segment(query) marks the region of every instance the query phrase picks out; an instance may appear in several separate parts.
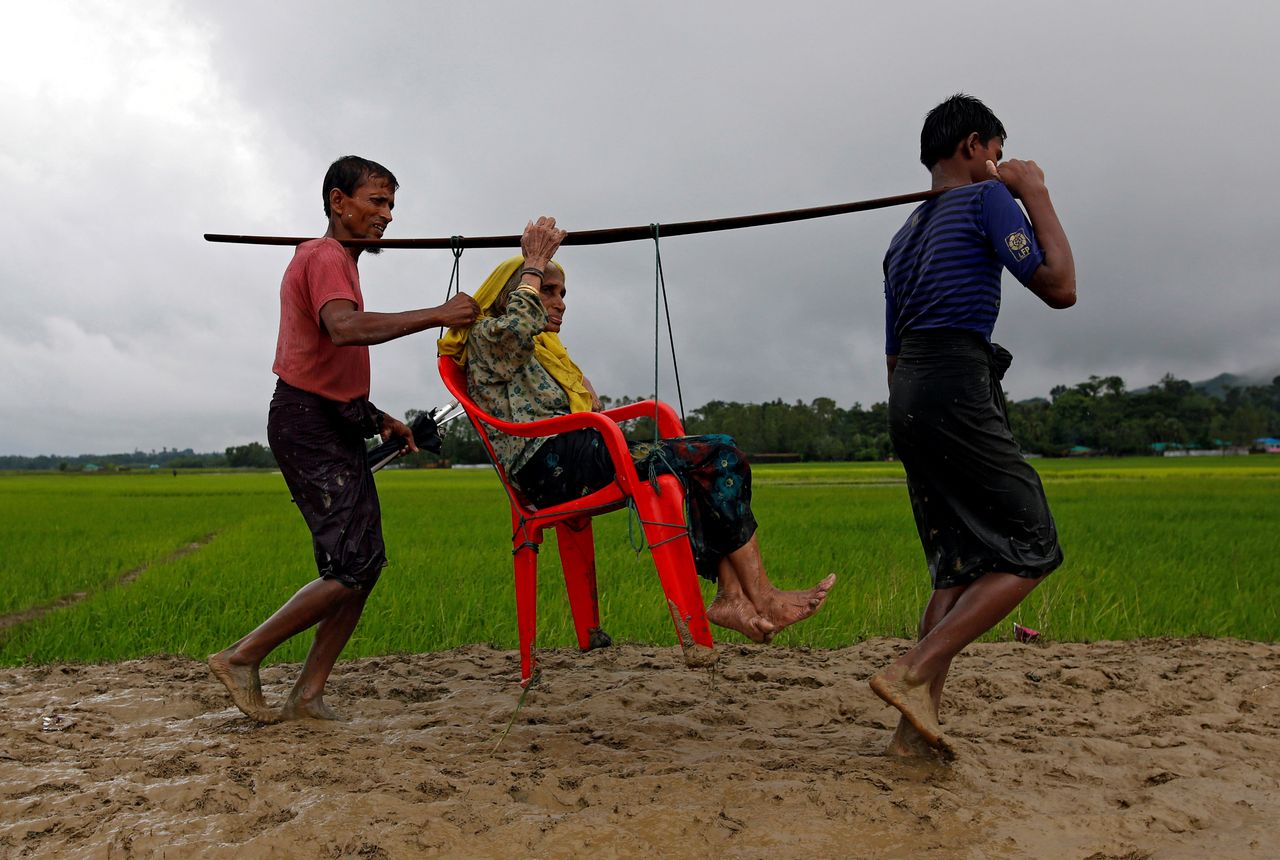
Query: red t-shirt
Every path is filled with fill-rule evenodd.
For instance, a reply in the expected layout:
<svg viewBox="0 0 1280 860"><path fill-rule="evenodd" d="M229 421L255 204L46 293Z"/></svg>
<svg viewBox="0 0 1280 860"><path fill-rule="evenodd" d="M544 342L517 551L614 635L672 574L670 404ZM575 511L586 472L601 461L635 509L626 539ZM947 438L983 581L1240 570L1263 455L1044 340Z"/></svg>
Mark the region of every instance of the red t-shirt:
<svg viewBox="0 0 1280 860"><path fill-rule="evenodd" d="M332 400L345 402L368 397L370 389L370 365L368 346L336 346L321 326L320 310L329 300L342 299L354 302L358 311L364 310L357 266L347 250L335 239L321 238L300 244L283 277L280 293L280 325L273 371L288 384Z"/></svg>

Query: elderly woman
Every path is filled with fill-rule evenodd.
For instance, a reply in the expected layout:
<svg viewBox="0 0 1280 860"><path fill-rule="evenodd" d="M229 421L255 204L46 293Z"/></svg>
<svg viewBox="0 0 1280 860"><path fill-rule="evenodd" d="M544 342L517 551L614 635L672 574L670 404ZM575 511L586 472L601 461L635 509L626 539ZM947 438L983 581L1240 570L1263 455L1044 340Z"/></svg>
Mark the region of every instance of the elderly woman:
<svg viewBox="0 0 1280 860"><path fill-rule="evenodd" d="M523 254L499 265L474 297L482 313L474 326L451 329L440 342L440 352L467 364L469 395L487 412L506 421L523 422L600 408L600 402L587 378L569 357L558 337L566 309L565 271L551 259L566 233L556 228L554 219L543 217L527 226L521 242ZM631 454L639 475L672 474L683 484L688 502L690 538L699 575L717 583L717 595L706 611L710 622L739 632L756 642L766 642L782 629L817 612L836 578L831 574L809 590L781 591L769 581L760 558L755 521L750 508L751 472L744 455L727 435L708 435L630 444ZM598 491L614 479L614 468L598 430L584 429L549 437L519 438L495 432L492 445L508 476L531 503L542 508Z"/></svg>

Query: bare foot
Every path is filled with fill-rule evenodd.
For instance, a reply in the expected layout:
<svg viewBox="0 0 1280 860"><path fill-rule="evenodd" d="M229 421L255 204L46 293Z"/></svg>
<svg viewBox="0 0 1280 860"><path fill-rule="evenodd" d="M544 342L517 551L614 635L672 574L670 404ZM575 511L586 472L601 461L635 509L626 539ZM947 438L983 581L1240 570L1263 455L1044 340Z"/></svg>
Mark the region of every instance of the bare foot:
<svg viewBox="0 0 1280 860"><path fill-rule="evenodd" d="M208 659L208 663L215 677L227 688L236 707L252 719L265 723L273 723L279 720L279 714L266 705L262 692L258 665L235 665L230 660L230 649L211 655Z"/></svg>
<svg viewBox="0 0 1280 860"><path fill-rule="evenodd" d="M721 627L737 631L758 644L769 640L777 628L767 619L762 617L756 612L755 608L744 596L728 597L719 594L706 609L708 621Z"/></svg>
<svg viewBox="0 0 1280 860"><path fill-rule="evenodd" d="M918 758L930 756L935 752L907 719L904 715L900 720L893 736L886 750L886 754L893 756L908 758Z"/></svg>
<svg viewBox="0 0 1280 860"><path fill-rule="evenodd" d="M304 700L292 693L281 710L281 718L285 720L296 720L307 719L337 721L342 721L342 717L324 702L322 696L309 700Z"/></svg>
<svg viewBox="0 0 1280 860"><path fill-rule="evenodd" d="M942 753L947 758L954 757L954 751L938 723L929 692L928 680L915 684L909 684L900 672L890 668L872 677L869 682L870 687L880 698L900 711L926 744Z"/></svg>
<svg viewBox="0 0 1280 860"><path fill-rule="evenodd" d="M774 626L774 633L815 614L824 602L836 579L836 574L830 574L811 589L804 590L786 591L776 590L764 600L765 605L756 609Z"/></svg>

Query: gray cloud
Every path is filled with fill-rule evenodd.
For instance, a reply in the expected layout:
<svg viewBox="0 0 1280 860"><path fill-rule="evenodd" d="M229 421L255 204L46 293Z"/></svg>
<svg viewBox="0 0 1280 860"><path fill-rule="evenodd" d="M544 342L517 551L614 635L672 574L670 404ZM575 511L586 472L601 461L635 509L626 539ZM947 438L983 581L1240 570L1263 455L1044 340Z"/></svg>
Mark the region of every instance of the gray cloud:
<svg viewBox="0 0 1280 860"><path fill-rule="evenodd" d="M928 180L915 155L922 114L957 89L983 96L1009 127L1008 153L1043 165L1079 262L1081 303L1054 313L1009 281L996 337L1018 356L1006 384L1020 398L1096 374L1119 374L1136 387L1168 371L1191 379L1274 364L1280 355L1272 243L1277 177L1261 166L1275 136L1273 35L1280 13L1272 4L1040 4L982 9L937 3L901 5L731 3L553 4L119 3L114 5L28 4L15 15L20 47L0 60L0 94L10 129L0 142L0 176L8 193L0 224L10 243L0 273L9 312L0 318L0 354L7 369L0 406L0 453L66 453L175 446L211 449L262 438L285 249L206 245L203 231L315 235L323 230L318 183L332 157L356 151L392 166L402 182L391 236L516 233L529 216L549 212L570 230L701 218L831 203L923 188ZM888 238L908 213L903 209L663 242L663 254L687 407L710 400L833 397L845 405L884 399L880 262ZM570 290L565 339L602 392L640 394L653 388L653 253L649 243L564 250ZM448 253L402 251L360 261L368 307L389 310L439 303L449 276ZM443 401L429 334L374 348L374 401L395 412ZM503 252L464 253L464 285L474 289ZM668 369L659 390L673 396Z"/></svg>

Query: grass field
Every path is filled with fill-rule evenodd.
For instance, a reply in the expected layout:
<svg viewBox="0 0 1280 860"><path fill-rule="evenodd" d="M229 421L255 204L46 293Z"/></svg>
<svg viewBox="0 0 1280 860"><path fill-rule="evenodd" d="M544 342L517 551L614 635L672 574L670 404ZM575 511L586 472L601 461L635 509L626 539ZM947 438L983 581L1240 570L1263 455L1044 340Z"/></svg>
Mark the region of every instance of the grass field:
<svg viewBox="0 0 1280 860"><path fill-rule="evenodd" d="M74 604L0 630L0 663L114 660L160 652L201 656L239 637L315 574L307 533L279 476L274 474L0 475L0 615L9 616L78 592L87 595ZM1280 629L1280 458L1235 458L1036 461L1057 519L1068 562L1019 609L1016 618L1056 640L1087 640L1200 635L1276 640ZM875 635L910 635L929 587L898 464L776 464L756 468L755 504L765 562L781 587L799 587L835 570L841 579L820 616L778 636L779 644L834 647ZM379 477L391 563L345 656L436 650L473 641L515 647L507 502L489 470L384 471ZM649 556L631 550L625 511L595 521L603 624L615 639L670 644L675 639ZM539 646L566 646L574 641L552 536L540 559ZM300 660L309 642L303 636L273 654L275 660ZM1008 636L1004 624L992 636Z"/></svg>

